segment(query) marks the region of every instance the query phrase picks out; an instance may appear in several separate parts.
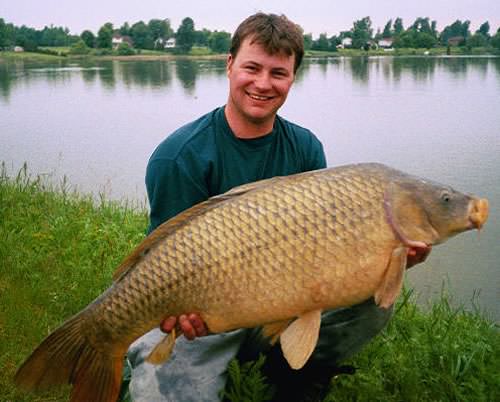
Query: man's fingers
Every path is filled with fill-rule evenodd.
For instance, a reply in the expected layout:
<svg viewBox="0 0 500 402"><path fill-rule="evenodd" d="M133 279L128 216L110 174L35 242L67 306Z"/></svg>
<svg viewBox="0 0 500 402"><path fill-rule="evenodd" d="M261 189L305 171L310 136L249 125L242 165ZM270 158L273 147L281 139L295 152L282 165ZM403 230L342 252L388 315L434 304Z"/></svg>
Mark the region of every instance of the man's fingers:
<svg viewBox="0 0 500 402"><path fill-rule="evenodd" d="M181 315L179 318L179 324L184 335L188 340L192 340L196 338L196 333L195 329L191 323L186 315Z"/></svg>
<svg viewBox="0 0 500 402"><path fill-rule="evenodd" d="M432 249L432 247L430 246L426 248L411 248L408 250L407 257L407 268L409 268L417 264L424 262L430 253Z"/></svg>
<svg viewBox="0 0 500 402"><path fill-rule="evenodd" d="M177 326L179 330L188 340L192 340L199 336L204 336L208 334L208 331L203 321L198 314L193 313L188 315L190 316L184 314L179 316L178 318L174 316L170 316L164 319L160 324L160 328L164 333L169 333Z"/></svg>
<svg viewBox="0 0 500 402"><path fill-rule="evenodd" d="M198 336L204 336L208 334L207 328L206 327L203 321L198 314L190 314L188 318L195 331L197 337Z"/></svg>
<svg viewBox="0 0 500 402"><path fill-rule="evenodd" d="M166 333L170 333L173 329L175 326L177 322L177 318L175 316L171 316L169 317L168 317L161 322L160 327L161 331L162 331Z"/></svg>

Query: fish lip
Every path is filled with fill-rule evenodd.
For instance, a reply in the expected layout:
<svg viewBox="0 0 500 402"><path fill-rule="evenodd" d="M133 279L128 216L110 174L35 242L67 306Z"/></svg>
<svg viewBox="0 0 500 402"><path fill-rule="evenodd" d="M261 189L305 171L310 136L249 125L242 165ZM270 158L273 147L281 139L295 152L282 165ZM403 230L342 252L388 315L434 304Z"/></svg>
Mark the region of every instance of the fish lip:
<svg viewBox="0 0 500 402"><path fill-rule="evenodd" d="M489 212L489 204L487 199L472 198L469 204L468 209L468 229L474 229L481 230L488 218Z"/></svg>

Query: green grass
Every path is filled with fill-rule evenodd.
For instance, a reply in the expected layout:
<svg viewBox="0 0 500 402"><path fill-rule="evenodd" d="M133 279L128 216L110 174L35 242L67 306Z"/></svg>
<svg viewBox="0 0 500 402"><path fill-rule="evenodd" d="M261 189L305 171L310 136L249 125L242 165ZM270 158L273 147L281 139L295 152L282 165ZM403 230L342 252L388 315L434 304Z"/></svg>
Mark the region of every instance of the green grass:
<svg viewBox="0 0 500 402"><path fill-rule="evenodd" d="M61 60L65 57L54 55L44 54L32 52L22 52L4 51L0 51L0 62L2 59L7 60L42 61L46 61Z"/></svg>
<svg viewBox="0 0 500 402"><path fill-rule="evenodd" d="M39 341L66 318L78 311L109 286L114 269L125 255L143 238L147 219L146 214L121 205L103 200L97 203L90 198L71 193L63 183L57 191L38 179L29 178L24 168L16 178L8 179L3 168L0 177L0 371L0 401L38 401L50 399L26 397L15 389L11 381L17 367Z"/></svg>
<svg viewBox="0 0 500 402"><path fill-rule="evenodd" d="M72 193L64 182L56 187L48 185L38 178L29 177L26 167L15 177L8 177L2 167L0 176L0 401L63 401L68 398L65 390L36 395L23 393L14 387L12 379L16 369L42 338L69 316L77 312L110 285L112 273L121 260L143 238L147 220L146 211L118 203ZM386 330L351 361L345 362L358 368L356 375L333 378L325 401L500 401L500 337L497 326L477 311L470 312L452 306L444 292L441 300L425 309L417 306L410 291L399 299L396 315ZM261 361L240 366L236 361L231 363L226 396L229 401L267 401L271 389L260 372Z"/></svg>
<svg viewBox="0 0 500 402"><path fill-rule="evenodd" d="M450 296L443 291L440 300L424 310L416 305L412 290L405 290L396 305L396 314L382 334L351 360L344 362L357 368L355 375L342 375L332 378L324 402L374 401L395 402L467 401L482 402L500 401L500 336L497 325L481 315L479 311L469 312L461 307L451 307ZM253 394L265 395L272 391L272 385L266 383L258 369L262 362L242 366L232 360L229 373L229 381L225 391L229 401L250 400ZM307 401L317 402L313 397Z"/></svg>

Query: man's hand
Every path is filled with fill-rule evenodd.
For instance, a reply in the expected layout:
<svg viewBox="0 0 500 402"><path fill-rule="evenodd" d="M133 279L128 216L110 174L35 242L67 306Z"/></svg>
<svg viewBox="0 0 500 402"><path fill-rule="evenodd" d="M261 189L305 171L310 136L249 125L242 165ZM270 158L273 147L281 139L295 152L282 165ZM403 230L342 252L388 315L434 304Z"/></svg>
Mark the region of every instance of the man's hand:
<svg viewBox="0 0 500 402"><path fill-rule="evenodd" d="M408 269L417 264L424 262L430 253L432 248L433 247L429 246L426 248L410 248L408 249L407 258L407 263L406 268Z"/></svg>
<svg viewBox="0 0 500 402"><path fill-rule="evenodd" d="M182 332L188 340L192 340L198 337L208 335L208 331L205 324L199 315L195 313L185 314L178 316L180 317L172 316L168 317L163 320L160 325L160 329L165 333L169 333L175 328Z"/></svg>

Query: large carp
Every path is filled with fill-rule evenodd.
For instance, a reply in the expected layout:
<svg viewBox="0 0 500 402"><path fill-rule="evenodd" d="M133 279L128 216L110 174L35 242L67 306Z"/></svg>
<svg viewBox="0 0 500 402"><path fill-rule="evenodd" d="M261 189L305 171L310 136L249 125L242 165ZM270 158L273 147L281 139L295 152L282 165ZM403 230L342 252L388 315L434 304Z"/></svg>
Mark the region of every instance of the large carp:
<svg viewBox="0 0 500 402"><path fill-rule="evenodd" d="M300 368L304 365L316 345L322 310L354 305L373 296L379 306L386 308L392 305L400 292L409 249L426 249L464 231L482 227L488 216L488 201L460 193L448 187L411 176L380 164L358 164L270 179L241 186L194 206L163 224L147 237L119 268L112 285L96 300L49 335L17 371L15 382L26 389L40 389L63 383L73 383L71 402L107 402L116 400L120 387L124 356L130 344L141 335L158 326L163 317L193 312L200 315L211 332L216 333L243 327L264 326L265 333L280 341L285 357L293 368ZM149 357L155 363L169 355L158 346ZM172 345L175 334L167 344Z"/></svg>

